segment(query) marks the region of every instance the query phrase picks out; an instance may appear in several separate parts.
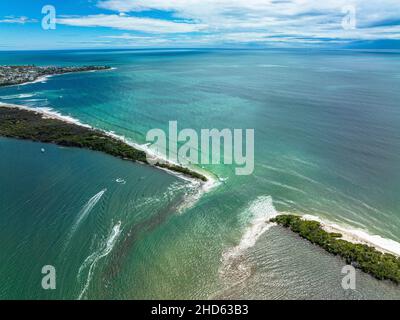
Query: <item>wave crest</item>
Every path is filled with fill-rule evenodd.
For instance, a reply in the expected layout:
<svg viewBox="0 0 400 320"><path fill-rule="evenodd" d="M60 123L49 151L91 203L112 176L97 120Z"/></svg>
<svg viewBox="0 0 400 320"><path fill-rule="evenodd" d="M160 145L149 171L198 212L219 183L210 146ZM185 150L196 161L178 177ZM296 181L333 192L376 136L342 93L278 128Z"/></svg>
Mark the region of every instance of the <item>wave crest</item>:
<svg viewBox="0 0 400 320"><path fill-rule="evenodd" d="M272 197L268 196L261 196L251 202L249 206L245 211L246 217L249 221L244 233L238 245L230 248L222 253L222 264L219 272L221 277L225 279L230 279L235 278L239 282L243 281L251 275L251 267L246 264L243 258L247 250L255 245L260 236L275 224L269 222L270 219L278 215L278 213L274 207Z"/></svg>

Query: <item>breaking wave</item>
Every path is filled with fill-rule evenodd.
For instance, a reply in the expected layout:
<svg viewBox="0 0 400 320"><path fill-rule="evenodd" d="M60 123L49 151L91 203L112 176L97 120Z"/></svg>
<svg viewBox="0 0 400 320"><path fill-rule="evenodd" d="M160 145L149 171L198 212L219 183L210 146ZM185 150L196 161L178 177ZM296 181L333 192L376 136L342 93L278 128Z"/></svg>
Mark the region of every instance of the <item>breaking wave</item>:
<svg viewBox="0 0 400 320"><path fill-rule="evenodd" d="M238 282L243 281L251 275L251 269L245 262L243 258L247 250L255 245L260 236L275 224L269 222L270 219L278 215L278 213L274 207L272 197L268 196L261 196L251 202L245 212L245 217L248 220L247 225L242 237L239 242L239 244L226 250L222 255L222 264L219 272L222 279L234 279Z"/></svg>

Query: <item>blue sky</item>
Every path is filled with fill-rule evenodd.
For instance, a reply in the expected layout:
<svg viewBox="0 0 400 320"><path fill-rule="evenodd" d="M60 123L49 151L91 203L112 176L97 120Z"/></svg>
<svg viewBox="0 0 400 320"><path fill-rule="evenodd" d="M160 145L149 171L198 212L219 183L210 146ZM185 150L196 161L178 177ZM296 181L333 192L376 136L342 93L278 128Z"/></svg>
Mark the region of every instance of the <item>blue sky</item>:
<svg viewBox="0 0 400 320"><path fill-rule="evenodd" d="M363 47L367 46L400 48L400 0L390 0L373 1L365 0L34 0L20 0L4 1L0 1L0 50L92 48L138 48L149 47L153 48L182 47L306 47ZM56 9L56 30L43 30L42 25L42 7L46 5L52 5Z"/></svg>

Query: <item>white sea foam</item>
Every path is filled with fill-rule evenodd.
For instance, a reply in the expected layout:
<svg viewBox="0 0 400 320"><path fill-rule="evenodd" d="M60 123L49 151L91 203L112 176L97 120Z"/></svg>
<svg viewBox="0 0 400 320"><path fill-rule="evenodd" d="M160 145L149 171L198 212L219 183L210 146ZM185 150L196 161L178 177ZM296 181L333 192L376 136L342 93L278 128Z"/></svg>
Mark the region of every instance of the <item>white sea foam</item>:
<svg viewBox="0 0 400 320"><path fill-rule="evenodd" d="M48 78L52 77L52 75L46 75L48 76L43 76L38 78L35 80L26 82L19 84L13 84L7 85L4 87L12 87L16 86L18 87L27 85L37 83L46 83Z"/></svg>
<svg viewBox="0 0 400 320"><path fill-rule="evenodd" d="M273 224L269 222L270 219L278 215L273 203L272 197L268 196L260 196L250 204L250 205L246 210L246 214L250 216L250 220L240 241L238 245L230 249L224 253L224 258L236 257L242 254L246 250L254 246L259 237L273 225Z"/></svg>
<svg viewBox="0 0 400 320"><path fill-rule="evenodd" d="M190 171L191 170L204 176L208 179L204 182L199 180L175 171L166 168L156 167L168 173L178 177L190 183L185 186L188 187L185 198L185 201L180 204L177 209L177 212L180 213L196 204L199 199L201 198L204 193L207 193L214 189L222 183L210 173L204 170L197 168L190 167ZM123 136L119 136L112 132L107 132L105 133L116 139L120 139L125 143L133 147L146 153L151 159L163 161L170 164L175 165L180 165L180 164L166 160L165 156L157 153L149 147L149 144L137 144Z"/></svg>
<svg viewBox="0 0 400 320"><path fill-rule="evenodd" d="M189 184L185 185L185 194L184 201L183 201L178 205L177 210L178 213L182 213L186 210L194 206L201 197L205 191L204 190L201 186L201 182L196 181Z"/></svg>
<svg viewBox="0 0 400 320"><path fill-rule="evenodd" d="M21 83L23 84L17 84L11 86L23 86L36 83L46 83L49 78L53 76L51 75L48 75L40 77L33 81L27 82Z"/></svg>
<svg viewBox="0 0 400 320"><path fill-rule="evenodd" d="M272 197L268 196L260 196L249 204L248 208L244 211L245 217L248 220L247 225L241 238L239 244L226 250L222 255L222 264L219 272L221 277L232 280L233 277L236 281L240 282L249 277L251 273L251 269L244 261L243 256L249 248L254 246L261 235L263 234L275 224L269 222L270 219L278 215L273 203Z"/></svg>
<svg viewBox="0 0 400 320"><path fill-rule="evenodd" d="M207 178L207 182L200 182L199 180L167 168L157 167L159 169L169 173L180 178L184 180L189 181L199 186L200 197L204 193L210 191L221 184L216 177L214 177L211 173L196 167L190 167L190 171L191 170L204 176ZM166 159L165 155L158 153L149 147L149 143L143 144L139 144L124 136L116 134L112 131L108 131L100 130L105 134L113 138L121 141L137 149L146 153L146 155L155 161L159 161L167 163L173 165L177 165L182 166L181 164L174 162L170 161Z"/></svg>
<svg viewBox="0 0 400 320"><path fill-rule="evenodd" d="M33 97L37 94L31 93L28 93L24 94L18 94L12 95L0 96L0 99L6 100L17 99L24 99L32 97Z"/></svg>
<svg viewBox="0 0 400 320"><path fill-rule="evenodd" d="M24 99L24 102L36 102L47 101L47 99Z"/></svg>
<svg viewBox="0 0 400 320"><path fill-rule="evenodd" d="M49 107L31 107L20 105L5 103L0 102L0 107L14 108L22 110L31 111L42 115L43 118L52 119L56 119L64 122L73 124L88 128L92 128L90 125L84 124L75 118L68 116L63 115L59 112Z"/></svg>
<svg viewBox="0 0 400 320"><path fill-rule="evenodd" d="M78 279L80 278L80 274L88 267L89 267L87 278L84 287L78 296L78 300L82 299L88 288L90 284L93 274L94 269L96 266L99 260L107 256L111 252L115 245L121 233L121 221L119 221L113 228L110 234L103 245L96 251L87 257L81 266L78 273Z"/></svg>
<svg viewBox="0 0 400 320"><path fill-rule="evenodd" d="M200 198L202 194L201 188L199 188L200 182L196 181L186 183L176 182L170 185L167 189L162 195L145 198L141 202L136 204L136 208L140 208L144 206L149 206L159 202L168 203L172 199L176 197L178 193L182 192L183 198L176 206L175 210L178 214L182 213L187 209L191 208Z"/></svg>
<svg viewBox="0 0 400 320"><path fill-rule="evenodd" d="M125 180L121 178L118 178L114 181L120 184L126 184L126 180Z"/></svg>
<svg viewBox="0 0 400 320"><path fill-rule="evenodd" d="M374 247L378 250L384 252L391 253L400 256L400 243L395 241L391 239L384 238L378 235L371 235L368 231L354 228L347 226L340 225L329 221L324 220L318 217L311 215L303 215L302 217L307 220L312 220L320 222L322 227L328 232L337 232L342 234L342 239L354 243L360 243L369 245Z"/></svg>

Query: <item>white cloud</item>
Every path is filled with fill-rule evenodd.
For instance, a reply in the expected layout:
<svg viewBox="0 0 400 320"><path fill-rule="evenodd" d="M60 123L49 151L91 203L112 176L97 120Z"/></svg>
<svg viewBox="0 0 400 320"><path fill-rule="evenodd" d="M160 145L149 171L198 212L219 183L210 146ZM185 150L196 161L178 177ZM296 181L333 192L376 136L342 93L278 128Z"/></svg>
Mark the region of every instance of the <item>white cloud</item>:
<svg viewBox="0 0 400 320"><path fill-rule="evenodd" d="M399 22L400 0L381 0L379 3L365 0L97 0L97 4L100 8L108 10L107 14L100 14L85 16L59 16L57 22L60 24L83 27L103 27L132 32L103 37L114 44L139 46L157 43L167 46L186 46L230 44L237 45L251 43L272 45L301 44L309 45L327 43L341 43L360 40L400 39L400 27ZM343 30L342 25L343 13L342 8L350 4L356 7L357 28L353 30ZM161 14L156 18L147 17L150 10L160 10L168 13L165 17ZM22 18L6 17L2 20L21 21L8 23L25 23Z"/></svg>
<svg viewBox="0 0 400 320"><path fill-rule="evenodd" d="M4 19L0 19L0 23L4 23L19 24L23 24L33 22L37 22L37 20L35 19L31 19L27 17L23 16L18 17L12 16L6 16L2 18Z"/></svg>
<svg viewBox="0 0 400 320"><path fill-rule="evenodd" d="M90 27L107 27L116 29L138 31L150 33L183 33L199 31L205 28L206 26L202 24L189 23L183 22L178 22L166 20L148 18L134 17L125 15L113 14L109 15L99 14L98 15L62 17L57 18L57 23L71 26Z"/></svg>
<svg viewBox="0 0 400 320"><path fill-rule="evenodd" d="M388 32L373 26L381 21L397 19L400 11L400 0L394 0L369 1L363 0L99 0L98 6L104 9L124 13L157 10L172 12L174 17L182 19L188 19L202 26L201 30L211 33L238 33L263 32L270 35L297 35L306 38L344 38L349 37L361 40L362 39L398 38L397 29L393 26L392 31ZM354 5L357 11L357 29L351 32L342 28L341 23L344 16L342 8L349 5Z"/></svg>

